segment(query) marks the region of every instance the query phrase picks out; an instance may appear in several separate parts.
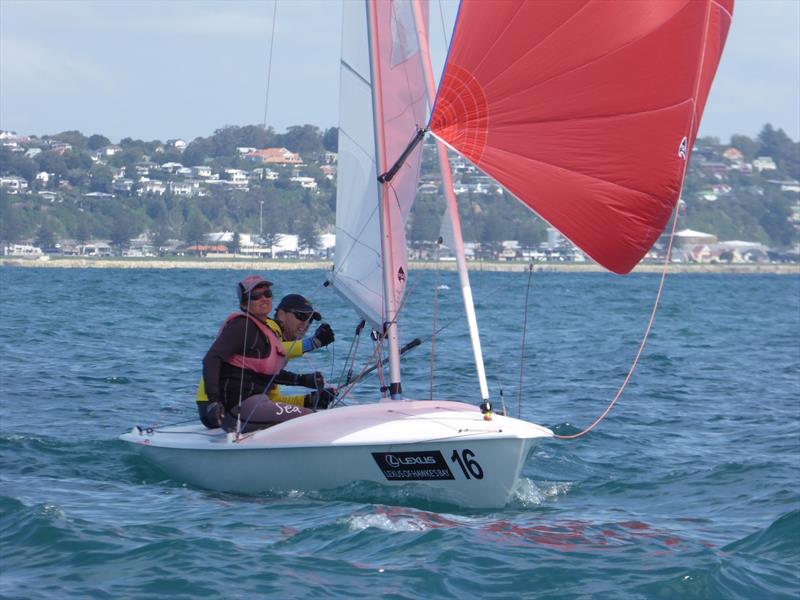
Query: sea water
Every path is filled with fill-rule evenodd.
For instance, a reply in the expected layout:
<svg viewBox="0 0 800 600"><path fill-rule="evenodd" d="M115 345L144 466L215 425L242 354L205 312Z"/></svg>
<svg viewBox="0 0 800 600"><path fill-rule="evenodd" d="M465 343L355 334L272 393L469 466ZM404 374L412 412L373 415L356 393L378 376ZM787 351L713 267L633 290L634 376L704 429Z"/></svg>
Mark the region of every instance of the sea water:
<svg viewBox="0 0 800 600"><path fill-rule="evenodd" d="M429 502L395 490L365 486L311 493L283 492L252 497L205 491L171 480L116 438L133 426L194 421L194 396L203 356L224 317L236 307L234 283L249 273L223 270L149 270L1 268L0 595L4 598L354 598L696 598L725 599L798 598L800 583L800 277L765 275L669 275L652 333L635 372L615 409L593 432L575 441L545 441L532 453L511 503L501 510L472 510ZM493 400L511 413L569 435L591 423L613 399L636 354L658 286L656 275L557 274L471 273ZM424 343L402 359L407 396L480 400L455 273L412 273L402 316L402 343L419 336ZM324 282L322 271L262 272L275 283L276 296L295 291L309 296L336 331L336 344L291 364L299 372L319 370L335 383L345 367L358 317ZM377 395L381 378L372 374L345 401L358 402ZM358 345L356 373L368 360L374 346L367 336Z"/></svg>

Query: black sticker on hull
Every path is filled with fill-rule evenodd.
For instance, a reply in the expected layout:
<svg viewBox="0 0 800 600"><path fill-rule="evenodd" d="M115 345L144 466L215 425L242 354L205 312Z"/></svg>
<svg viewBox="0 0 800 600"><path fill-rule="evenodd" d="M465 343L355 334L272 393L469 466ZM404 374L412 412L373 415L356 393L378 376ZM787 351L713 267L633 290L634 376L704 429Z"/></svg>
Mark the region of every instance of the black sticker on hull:
<svg viewBox="0 0 800 600"><path fill-rule="evenodd" d="M441 453L437 451L424 451L422 452L373 452L372 455L376 463L383 473L387 480L394 481L454 480L454 477Z"/></svg>

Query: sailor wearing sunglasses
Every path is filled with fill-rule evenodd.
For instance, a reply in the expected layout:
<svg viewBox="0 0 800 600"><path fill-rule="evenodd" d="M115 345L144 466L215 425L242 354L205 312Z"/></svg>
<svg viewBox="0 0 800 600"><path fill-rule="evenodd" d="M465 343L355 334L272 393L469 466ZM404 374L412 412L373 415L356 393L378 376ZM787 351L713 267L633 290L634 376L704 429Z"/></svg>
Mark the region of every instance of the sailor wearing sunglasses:
<svg viewBox="0 0 800 600"><path fill-rule="evenodd" d="M305 414L309 409L326 408L335 395L335 391L323 389L324 383L321 373L296 374L283 370L286 361L308 351L330 344L333 340L333 332L329 326L320 326L314 337L304 341L296 337L288 339L287 335L302 336L308 328L312 317L320 318L305 298L276 312L276 321L268 318L272 308L272 282L253 274L237 284L240 312L233 313L226 320L203 361L203 377L197 396L197 404L201 420L208 428L223 427L230 430L236 427L239 410L247 417L247 430L274 424L276 415L282 415L281 420ZM297 385L318 390L315 394L292 396L281 396L277 384ZM295 405L293 412L282 409L286 404ZM272 402L266 402L265 392Z"/></svg>
<svg viewBox="0 0 800 600"><path fill-rule="evenodd" d="M290 294L282 298L275 312L274 318L265 320L267 324L284 342L284 347L287 353L287 359L292 359L302 354L328 345L335 340L334 332L328 323L322 323L311 337L303 338L313 321L321 321L321 314L314 310L312 305L304 296L297 294ZM320 389L316 392L307 394L303 396L281 396L280 387L276 385L269 392L270 399L276 402L288 402L313 408L326 408L335 398L335 388Z"/></svg>

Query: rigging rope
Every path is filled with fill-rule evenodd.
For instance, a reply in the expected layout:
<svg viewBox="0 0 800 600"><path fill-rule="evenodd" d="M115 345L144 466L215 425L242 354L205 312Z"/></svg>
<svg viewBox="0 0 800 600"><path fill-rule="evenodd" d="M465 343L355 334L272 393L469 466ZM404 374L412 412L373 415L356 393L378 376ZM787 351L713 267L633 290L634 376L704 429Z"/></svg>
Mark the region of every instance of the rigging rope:
<svg viewBox="0 0 800 600"><path fill-rule="evenodd" d="M434 287L433 312L432 317L431 353L430 356L429 381L429 399L433 401L433 384L435 360L435 343L438 297L440 274L439 259L440 261L440 249L444 239L440 236L437 241L436 252L436 263Z"/></svg>
<svg viewBox="0 0 800 600"><path fill-rule="evenodd" d="M239 431L241 431L241 410L243 391L244 379L245 363L243 359L241 367L240 380L240 386L238 395L237 416L237 436ZM245 314L245 328L243 345L242 358L246 357L248 328L250 319L249 317L250 311L249 312L250 302L250 290L247 293L247 304Z"/></svg>
<svg viewBox="0 0 800 600"><path fill-rule="evenodd" d="M528 318L529 296L531 285L533 270L533 262L531 262L528 269L529 275L526 290L524 306L524 316L521 341L520 359L518 406L518 418L521 418L521 409L523 389L523 378L524 360L525 344Z"/></svg>
<svg viewBox="0 0 800 600"><path fill-rule="evenodd" d="M679 210L680 199L676 204L671 233L666 251L660 280L655 300L646 329L633 362L623 382L611 402L603 413L590 425L583 430L575 434L569 435L562 435L554 434L554 438L565 440L575 439L586 434L596 427L610 412L622 394L633 374L649 337L657 310L659 303L668 269L676 228Z"/></svg>
<svg viewBox="0 0 800 600"><path fill-rule="evenodd" d="M272 29L270 37L270 44L268 61L267 78L263 124L263 127L266 131L267 123L267 117L269 100L269 96L271 77L271 70L273 51L275 32L276 16L278 0L274 0L273 5Z"/></svg>

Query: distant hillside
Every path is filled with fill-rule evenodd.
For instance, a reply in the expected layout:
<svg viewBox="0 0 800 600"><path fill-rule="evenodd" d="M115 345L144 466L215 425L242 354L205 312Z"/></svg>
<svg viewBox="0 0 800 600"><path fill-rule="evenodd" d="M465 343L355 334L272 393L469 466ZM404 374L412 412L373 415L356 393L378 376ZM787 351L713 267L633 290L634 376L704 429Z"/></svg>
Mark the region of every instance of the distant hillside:
<svg viewBox="0 0 800 600"><path fill-rule="evenodd" d="M0 133L0 242L9 243L30 240L50 249L60 240L106 239L121 249L132 238L146 234L157 247L174 238L190 245L200 242L206 232L225 230L270 236L279 232L299 234L302 246L313 247L320 233L333 230L335 207L335 153L337 149L337 130L308 125L292 127L282 134L257 126L225 127L206 138L146 142L127 138L114 145L105 136L70 131L39 138ZM797 244L800 221L800 146L779 129L766 125L756 139L736 134L727 144L713 137L696 140L683 192L679 226L716 234L719 238L757 241L778 249ZM491 244L514 238L527 247L545 240L546 225L461 158L451 157L465 240ZM420 191L409 226L409 238L414 241L436 240L444 205L433 146L427 145L425 151ZM264 152L267 148L287 149L286 157L276 151Z"/></svg>

